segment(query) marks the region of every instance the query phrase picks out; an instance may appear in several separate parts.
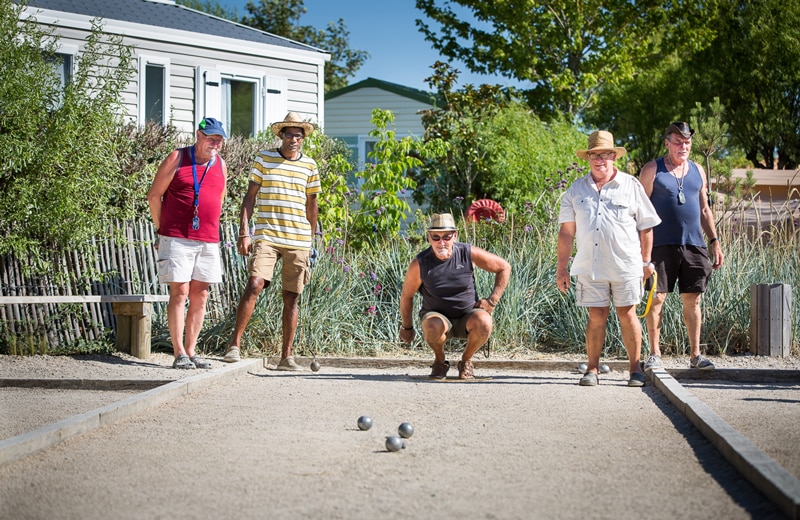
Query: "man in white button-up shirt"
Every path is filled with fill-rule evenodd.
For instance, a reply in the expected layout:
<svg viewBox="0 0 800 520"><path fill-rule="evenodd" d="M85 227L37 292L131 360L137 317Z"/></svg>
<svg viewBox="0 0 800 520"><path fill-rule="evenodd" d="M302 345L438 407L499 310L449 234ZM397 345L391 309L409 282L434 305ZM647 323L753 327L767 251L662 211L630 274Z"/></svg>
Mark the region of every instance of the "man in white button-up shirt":
<svg viewBox="0 0 800 520"><path fill-rule="evenodd" d="M576 277L576 297L578 305L589 308L589 318L586 331L588 367L579 383L582 387L598 385L598 369L612 299L618 316L630 365L629 386L644 387L644 375L640 365L642 329L636 314L636 306L642 297L642 279L651 277L654 269L651 262L652 230L661 221L639 181L614 167L614 161L627 153L624 148L615 146L612 134L605 131L596 131L590 135L587 150L576 150L576 156L590 162L590 173L574 182L562 198L559 216L557 286L565 294L571 283L570 275ZM576 241L577 252L569 270L569 261Z"/></svg>

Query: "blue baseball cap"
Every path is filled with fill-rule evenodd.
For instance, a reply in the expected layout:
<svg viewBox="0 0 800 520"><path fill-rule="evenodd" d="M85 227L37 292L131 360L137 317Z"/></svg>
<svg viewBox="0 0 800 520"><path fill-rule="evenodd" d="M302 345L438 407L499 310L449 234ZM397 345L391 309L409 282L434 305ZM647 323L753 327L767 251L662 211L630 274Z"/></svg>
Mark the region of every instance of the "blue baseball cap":
<svg viewBox="0 0 800 520"><path fill-rule="evenodd" d="M204 117L200 122L198 126L198 129L207 135L219 135L227 139L227 135L225 131L222 123L216 119L208 117Z"/></svg>

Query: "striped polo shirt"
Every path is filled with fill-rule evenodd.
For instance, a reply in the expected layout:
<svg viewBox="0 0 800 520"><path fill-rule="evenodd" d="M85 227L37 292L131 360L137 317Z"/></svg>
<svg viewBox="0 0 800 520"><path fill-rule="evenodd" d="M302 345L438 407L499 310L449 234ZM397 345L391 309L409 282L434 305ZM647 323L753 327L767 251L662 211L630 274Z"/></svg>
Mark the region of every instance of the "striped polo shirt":
<svg viewBox="0 0 800 520"><path fill-rule="evenodd" d="M310 249L313 235L306 211L307 196L319 193L321 188L317 165L313 159L302 154L297 160L286 159L276 150L260 151L255 160L248 180L261 186L255 202L255 240L264 240L275 246L292 249Z"/></svg>

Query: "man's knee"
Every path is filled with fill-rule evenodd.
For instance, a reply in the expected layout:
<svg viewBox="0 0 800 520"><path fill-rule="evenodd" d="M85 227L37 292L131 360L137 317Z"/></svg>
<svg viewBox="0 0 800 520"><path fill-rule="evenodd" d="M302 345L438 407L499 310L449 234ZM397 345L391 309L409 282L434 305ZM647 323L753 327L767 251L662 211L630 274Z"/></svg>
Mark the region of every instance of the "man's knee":
<svg viewBox="0 0 800 520"><path fill-rule="evenodd" d="M262 278L253 276L249 278L246 284L245 289L245 294L256 296L258 296L262 290L269 286L270 281Z"/></svg>

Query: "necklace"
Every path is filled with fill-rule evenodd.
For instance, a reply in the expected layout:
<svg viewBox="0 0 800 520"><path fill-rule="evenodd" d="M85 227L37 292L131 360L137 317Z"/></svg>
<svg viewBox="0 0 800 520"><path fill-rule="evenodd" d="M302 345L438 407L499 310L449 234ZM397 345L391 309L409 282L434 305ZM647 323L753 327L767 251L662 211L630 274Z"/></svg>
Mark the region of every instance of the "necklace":
<svg viewBox="0 0 800 520"><path fill-rule="evenodd" d="M677 175L674 171L675 167L674 166L669 159L668 154L665 158L668 164L670 169L670 173L674 176L678 190L677 200L679 205L685 204L686 200L685 195L683 191L683 185L686 174L684 171L684 167L686 163L683 164L681 172L682 174L680 180L679 180Z"/></svg>

